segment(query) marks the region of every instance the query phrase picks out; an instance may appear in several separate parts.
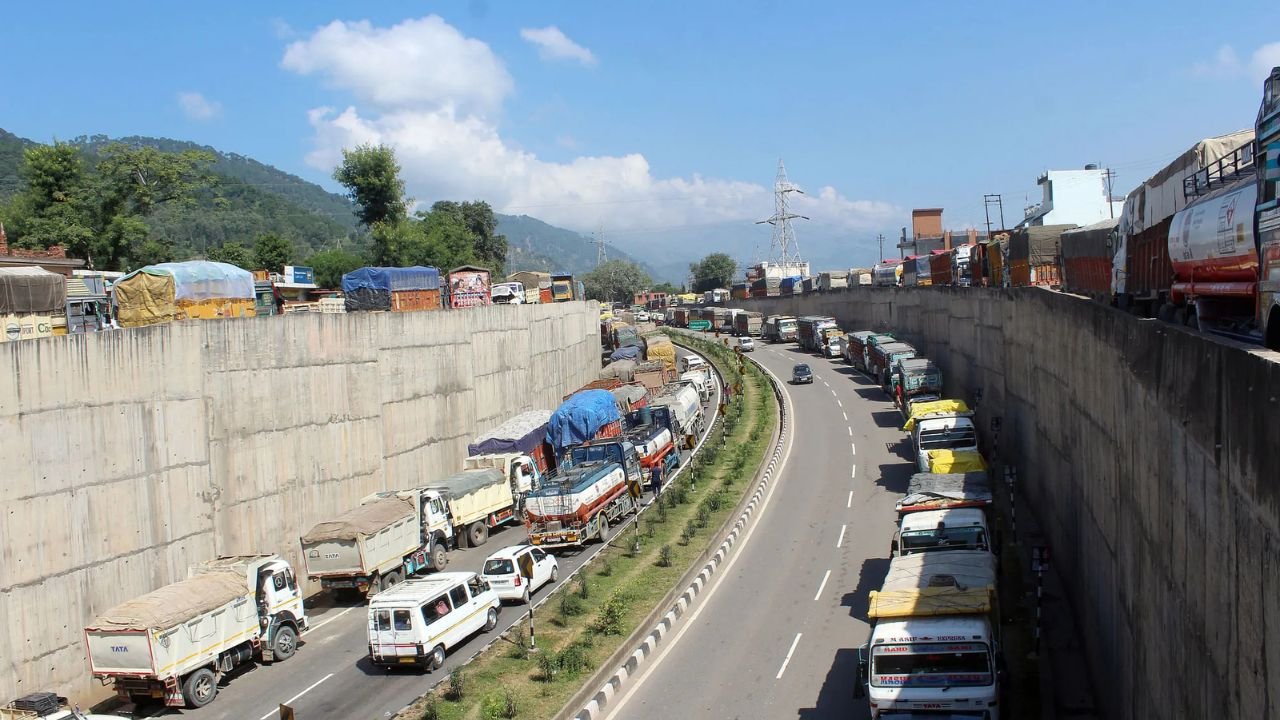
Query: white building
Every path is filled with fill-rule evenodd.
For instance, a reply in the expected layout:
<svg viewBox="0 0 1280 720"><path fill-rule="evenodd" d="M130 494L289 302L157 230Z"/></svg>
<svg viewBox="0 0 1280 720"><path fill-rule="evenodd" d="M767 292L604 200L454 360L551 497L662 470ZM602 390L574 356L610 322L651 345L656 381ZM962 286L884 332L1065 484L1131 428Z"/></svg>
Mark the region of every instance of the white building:
<svg viewBox="0 0 1280 720"><path fill-rule="evenodd" d="M1044 195L1041 202L1024 208L1024 219L1017 227L1067 224L1084 226L1121 216L1124 198L1108 194L1107 170L1101 169L1096 165L1090 164L1082 170L1049 170L1037 179Z"/></svg>

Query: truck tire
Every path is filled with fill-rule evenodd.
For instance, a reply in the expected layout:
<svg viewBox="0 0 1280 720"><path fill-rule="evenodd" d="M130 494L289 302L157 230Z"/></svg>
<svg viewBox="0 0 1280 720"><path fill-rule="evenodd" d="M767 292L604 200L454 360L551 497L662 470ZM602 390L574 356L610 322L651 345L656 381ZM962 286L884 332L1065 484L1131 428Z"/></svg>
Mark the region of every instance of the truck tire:
<svg viewBox="0 0 1280 720"><path fill-rule="evenodd" d="M602 513L600 517L598 532L598 538L601 543L607 543L610 529L608 518Z"/></svg>
<svg viewBox="0 0 1280 720"><path fill-rule="evenodd" d="M197 670L187 676L182 685L182 694L187 706L194 709L204 707L213 701L217 693L217 678L211 669L205 667Z"/></svg>
<svg viewBox="0 0 1280 720"><path fill-rule="evenodd" d="M434 671L438 669L444 664L446 656L445 646L441 645L437 645L432 651L427 661L428 670Z"/></svg>
<svg viewBox="0 0 1280 720"><path fill-rule="evenodd" d="M383 580L383 589L389 589L403 582L404 579L402 571L392 571L387 573Z"/></svg>
<svg viewBox="0 0 1280 720"><path fill-rule="evenodd" d="M283 625L277 629L274 635L272 647L272 654L275 662L287 660L295 654L297 649L297 634L291 625Z"/></svg>
<svg viewBox="0 0 1280 720"><path fill-rule="evenodd" d="M467 528L467 539L471 547L478 547L484 545L487 541L489 534L488 526L482 521L477 521Z"/></svg>
<svg viewBox="0 0 1280 720"><path fill-rule="evenodd" d="M436 543L433 547L430 553L430 558L431 568L436 571L443 571L447 564L448 556L442 543Z"/></svg>

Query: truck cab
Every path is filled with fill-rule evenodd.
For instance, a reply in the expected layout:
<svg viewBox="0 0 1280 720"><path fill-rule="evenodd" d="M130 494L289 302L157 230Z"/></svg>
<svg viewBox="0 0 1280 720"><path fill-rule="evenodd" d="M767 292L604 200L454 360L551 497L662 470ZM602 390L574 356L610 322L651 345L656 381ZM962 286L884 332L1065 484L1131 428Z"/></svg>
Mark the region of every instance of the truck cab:
<svg viewBox="0 0 1280 720"><path fill-rule="evenodd" d="M980 508L963 507L912 512L902 515L892 546L893 555L906 555L923 552L959 550L991 550L990 535L986 513Z"/></svg>
<svg viewBox="0 0 1280 720"><path fill-rule="evenodd" d="M190 568L188 572L189 577L210 573L234 572L245 576L247 588L253 591L260 618L266 629L263 650L263 661L271 661L278 642L282 645L278 652L286 657L291 656L296 648L296 639L308 626L302 593L291 565L278 555L245 555L221 557ZM286 626L289 637L277 637Z"/></svg>
<svg viewBox="0 0 1280 720"><path fill-rule="evenodd" d="M867 617L873 623L868 643L859 648L854 697L868 697L871 718L962 718L981 720L999 720L1003 668L996 601L996 566L994 556L984 551L960 551L940 553L921 553L893 558L881 589L870 594Z"/></svg>
<svg viewBox="0 0 1280 720"><path fill-rule="evenodd" d="M903 429L910 432L920 472L934 472L930 455L937 451L978 452L976 427L973 422L973 413L964 402L955 400L943 400L930 403L917 403L912 409L912 414Z"/></svg>
<svg viewBox="0 0 1280 720"><path fill-rule="evenodd" d="M608 462L615 463L622 467L629 483L633 482L643 485L644 476L637 450L629 440L610 440L608 441L599 441L572 447L565 456L563 468L567 469L593 462Z"/></svg>

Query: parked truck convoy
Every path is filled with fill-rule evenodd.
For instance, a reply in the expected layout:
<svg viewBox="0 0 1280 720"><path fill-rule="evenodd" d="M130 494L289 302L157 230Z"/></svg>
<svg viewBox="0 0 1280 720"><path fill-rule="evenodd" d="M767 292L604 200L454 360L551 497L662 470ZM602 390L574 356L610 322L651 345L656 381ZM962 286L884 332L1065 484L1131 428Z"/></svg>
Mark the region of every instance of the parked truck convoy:
<svg viewBox="0 0 1280 720"><path fill-rule="evenodd" d="M752 311L744 311L736 314L733 318L733 333L735 336L746 337L748 336L757 337L761 336L763 327L763 319L761 313Z"/></svg>
<svg viewBox="0 0 1280 720"><path fill-rule="evenodd" d="M910 417L902 429L911 433L912 443L920 472L934 472L936 467L933 455L939 451L978 451L976 427L973 422L974 414L962 400L943 400L932 402L915 404ZM948 462L952 456L947 454Z"/></svg>
<svg viewBox="0 0 1280 720"><path fill-rule="evenodd" d="M889 392L899 410L905 419L910 417L913 405L920 402L928 402L942 399L943 384L941 371L930 359L916 357L899 361L894 369L890 383Z"/></svg>
<svg viewBox="0 0 1280 720"><path fill-rule="evenodd" d="M819 333L822 329L838 327L834 318L822 316L806 316L798 319L797 324L797 340L802 349L812 352L821 352L820 344L821 340Z"/></svg>
<svg viewBox="0 0 1280 720"><path fill-rule="evenodd" d="M907 555L915 553L970 549L994 551L992 516L993 495L987 474L983 471L957 474L939 474L917 473L910 479L906 495L897 502L898 525L891 546L891 555Z"/></svg>
<svg viewBox="0 0 1280 720"><path fill-rule="evenodd" d="M297 580L290 565L275 554L222 557L190 569L188 578L133 599L103 612L84 628L90 671L102 683L113 683L119 699L137 704L157 700L170 707L200 708L213 701L223 677L234 668L252 661L283 662L294 655L299 637L307 628L307 618Z"/></svg>
<svg viewBox="0 0 1280 720"><path fill-rule="evenodd" d="M992 553L977 550L906 554L892 558L881 590L870 593L868 617L872 624L868 643L859 648L855 694L868 696L872 718L915 717L932 716L997 720L1001 717L1001 679L1003 664L996 590L996 563Z"/></svg>
<svg viewBox="0 0 1280 720"><path fill-rule="evenodd" d="M455 546L484 545L493 527L518 519L524 496L540 483L536 462L527 455L512 453L467 457L467 469L423 486L373 494L359 506L315 525L300 540L308 577L321 582L322 589L369 594L385 590L411 576L430 570L443 570L447 563L447 552Z"/></svg>

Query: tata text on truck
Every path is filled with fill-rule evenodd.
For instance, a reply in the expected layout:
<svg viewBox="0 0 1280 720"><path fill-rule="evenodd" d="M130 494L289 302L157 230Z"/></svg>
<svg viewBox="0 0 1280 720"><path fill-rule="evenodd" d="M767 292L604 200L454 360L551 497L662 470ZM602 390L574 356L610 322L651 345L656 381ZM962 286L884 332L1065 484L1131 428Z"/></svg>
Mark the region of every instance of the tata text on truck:
<svg viewBox="0 0 1280 720"><path fill-rule="evenodd" d="M187 578L104 611L84 628L91 672L101 683L113 683L118 696L126 701L162 700L166 706L197 708L213 702L223 676L234 668L251 661L276 662L287 660L295 653L299 635L307 629L307 620L296 578L289 564L274 554L223 557L192 568Z"/></svg>
<svg viewBox="0 0 1280 720"><path fill-rule="evenodd" d="M974 414L962 400L943 400L932 402L914 404L912 414L902 429L911 433L912 441L916 454L917 464L920 472L933 472L931 454L940 451L978 451L976 427L973 422Z"/></svg>
<svg viewBox="0 0 1280 720"><path fill-rule="evenodd" d="M952 552L910 554L893 558L881 590L870 593L868 615L872 625L869 642L860 648L855 696L868 696L871 718L922 717L971 718L975 720L1000 720L1002 662L996 594L996 562L991 552L960 550Z"/></svg>

